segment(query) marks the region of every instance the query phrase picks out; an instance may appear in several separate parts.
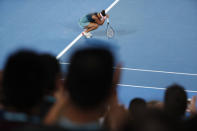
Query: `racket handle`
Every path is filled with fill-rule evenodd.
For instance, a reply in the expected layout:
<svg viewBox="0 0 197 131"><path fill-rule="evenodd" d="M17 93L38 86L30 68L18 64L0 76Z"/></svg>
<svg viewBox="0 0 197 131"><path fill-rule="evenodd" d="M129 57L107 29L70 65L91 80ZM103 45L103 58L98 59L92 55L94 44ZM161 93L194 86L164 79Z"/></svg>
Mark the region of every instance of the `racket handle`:
<svg viewBox="0 0 197 131"><path fill-rule="evenodd" d="M109 23L109 18L107 18L107 23Z"/></svg>

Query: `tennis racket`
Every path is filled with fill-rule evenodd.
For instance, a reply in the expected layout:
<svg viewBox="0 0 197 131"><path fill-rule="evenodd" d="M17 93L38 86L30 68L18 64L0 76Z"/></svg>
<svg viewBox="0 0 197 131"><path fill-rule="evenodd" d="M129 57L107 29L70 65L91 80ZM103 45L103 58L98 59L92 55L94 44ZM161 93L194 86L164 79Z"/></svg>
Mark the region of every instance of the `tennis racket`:
<svg viewBox="0 0 197 131"><path fill-rule="evenodd" d="M114 37L115 33L114 29L112 28L109 22L109 19L107 17L107 22L106 35L108 39L110 39Z"/></svg>

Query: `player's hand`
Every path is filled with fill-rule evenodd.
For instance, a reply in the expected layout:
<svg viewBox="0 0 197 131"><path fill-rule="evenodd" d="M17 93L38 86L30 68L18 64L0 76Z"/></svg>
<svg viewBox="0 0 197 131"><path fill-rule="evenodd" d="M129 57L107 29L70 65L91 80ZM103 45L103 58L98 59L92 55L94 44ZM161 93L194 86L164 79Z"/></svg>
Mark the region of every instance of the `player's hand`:
<svg viewBox="0 0 197 131"><path fill-rule="evenodd" d="M109 16L110 15L106 14L106 17L109 18Z"/></svg>
<svg viewBox="0 0 197 131"><path fill-rule="evenodd" d="M106 16L103 17L103 20L105 20L110 17L109 16L107 13Z"/></svg>

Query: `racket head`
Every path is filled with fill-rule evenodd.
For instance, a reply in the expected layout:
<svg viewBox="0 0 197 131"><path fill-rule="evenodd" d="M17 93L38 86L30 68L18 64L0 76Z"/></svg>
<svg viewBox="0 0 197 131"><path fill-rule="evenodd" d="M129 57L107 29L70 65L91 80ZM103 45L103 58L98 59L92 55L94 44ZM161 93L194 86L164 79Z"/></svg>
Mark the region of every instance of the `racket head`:
<svg viewBox="0 0 197 131"><path fill-rule="evenodd" d="M111 27L109 23L107 23L106 35L108 39L110 39L114 37L115 33L114 29Z"/></svg>

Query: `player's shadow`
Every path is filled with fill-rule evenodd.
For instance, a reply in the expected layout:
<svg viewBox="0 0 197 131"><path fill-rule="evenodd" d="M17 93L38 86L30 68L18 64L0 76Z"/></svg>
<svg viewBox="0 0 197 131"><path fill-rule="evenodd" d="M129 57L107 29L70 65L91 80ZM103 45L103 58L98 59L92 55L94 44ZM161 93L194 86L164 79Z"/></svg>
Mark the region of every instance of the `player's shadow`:
<svg viewBox="0 0 197 131"><path fill-rule="evenodd" d="M138 31L136 30L128 30L118 29L120 30L115 30L115 35L119 36L123 36L131 34L134 34ZM106 30L95 30L93 33L93 35L98 36L106 36Z"/></svg>

